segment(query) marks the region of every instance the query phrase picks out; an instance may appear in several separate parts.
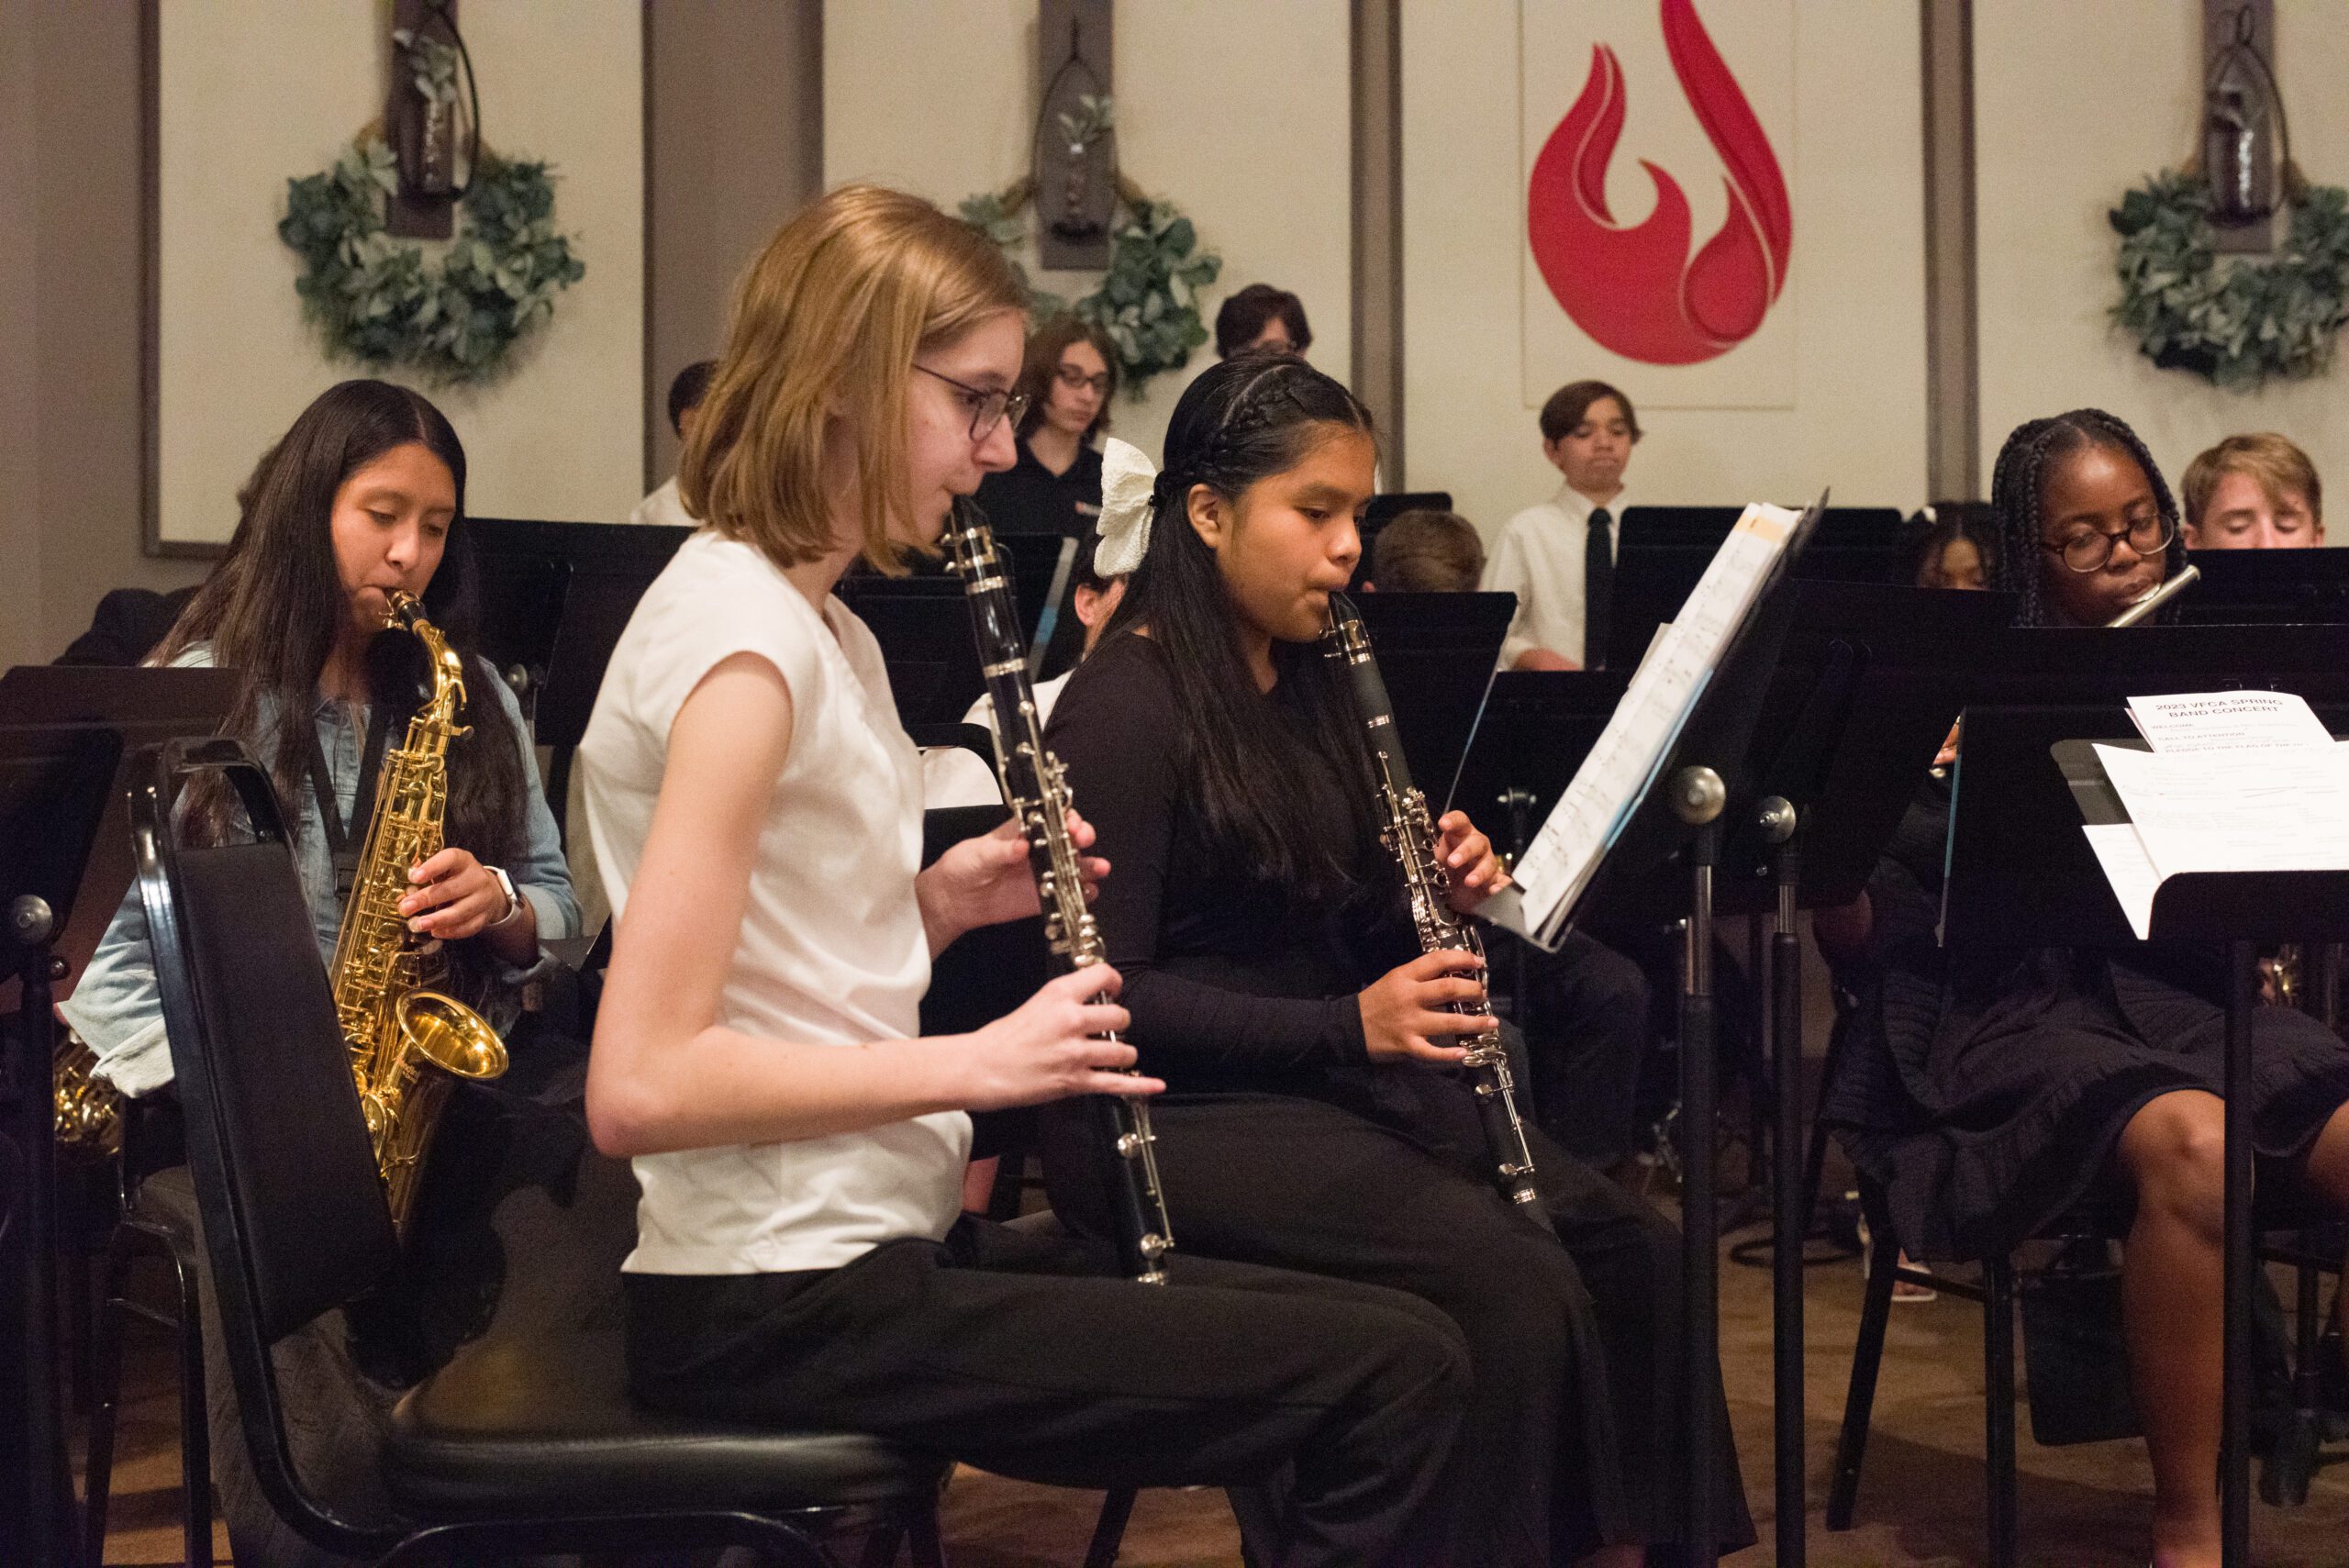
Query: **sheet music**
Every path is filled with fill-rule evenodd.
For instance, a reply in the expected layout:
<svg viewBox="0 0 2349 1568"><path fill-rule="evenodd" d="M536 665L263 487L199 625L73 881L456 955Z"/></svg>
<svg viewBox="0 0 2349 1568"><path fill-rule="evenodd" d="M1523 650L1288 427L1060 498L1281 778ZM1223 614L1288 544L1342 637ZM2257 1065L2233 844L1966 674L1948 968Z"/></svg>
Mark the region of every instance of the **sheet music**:
<svg viewBox="0 0 2349 1568"><path fill-rule="evenodd" d="M2149 940L2153 902L2161 878L2132 823L2083 825L2083 829L2138 940Z"/></svg>
<svg viewBox="0 0 2349 1568"><path fill-rule="evenodd" d="M2332 744L2332 738L2301 695L2285 692L2250 690L2128 698L2128 711L2137 729L2157 753L2226 751L2265 746L2322 747Z"/></svg>
<svg viewBox="0 0 2349 1568"><path fill-rule="evenodd" d="M2238 872L2349 869L2349 747L2328 745L2266 747L2221 751L2149 752L2102 745L2094 748L2156 873L2162 878L2186 872Z"/></svg>
<svg viewBox="0 0 2349 1568"><path fill-rule="evenodd" d="M1654 642L1598 740L1514 870L1515 895L1487 902L1486 916L1553 950L1578 899L1655 777L1726 647L1739 628L1800 517L1782 506L1749 505L1673 622Z"/></svg>

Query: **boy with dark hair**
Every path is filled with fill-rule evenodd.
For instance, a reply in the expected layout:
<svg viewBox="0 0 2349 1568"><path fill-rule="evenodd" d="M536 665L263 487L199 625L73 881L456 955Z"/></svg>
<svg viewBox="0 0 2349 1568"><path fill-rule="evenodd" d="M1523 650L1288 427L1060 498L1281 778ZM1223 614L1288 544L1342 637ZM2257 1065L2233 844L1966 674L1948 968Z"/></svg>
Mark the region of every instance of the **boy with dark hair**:
<svg viewBox="0 0 2349 1568"><path fill-rule="evenodd" d="M1252 284L1227 297L1218 313L1215 328L1218 356L1226 359L1247 350L1275 351L1304 358L1313 338L1299 297L1294 294L1265 284Z"/></svg>
<svg viewBox="0 0 2349 1568"><path fill-rule="evenodd" d="M1504 526L1486 569L1485 587L1517 594L1520 606L1500 655L1503 668L1561 669L1604 668L1612 575L1629 455L1642 434L1629 396L1606 383L1585 379L1562 387L1545 403L1539 418L1544 456L1564 477L1554 496L1515 516Z"/></svg>
<svg viewBox="0 0 2349 1568"><path fill-rule="evenodd" d="M686 438L696 411L706 395L718 361L703 360L688 364L674 377L668 393L667 412L674 431L681 441ZM697 527L699 520L686 510L679 495L677 479L674 476L640 501L632 511L629 520L633 524Z"/></svg>

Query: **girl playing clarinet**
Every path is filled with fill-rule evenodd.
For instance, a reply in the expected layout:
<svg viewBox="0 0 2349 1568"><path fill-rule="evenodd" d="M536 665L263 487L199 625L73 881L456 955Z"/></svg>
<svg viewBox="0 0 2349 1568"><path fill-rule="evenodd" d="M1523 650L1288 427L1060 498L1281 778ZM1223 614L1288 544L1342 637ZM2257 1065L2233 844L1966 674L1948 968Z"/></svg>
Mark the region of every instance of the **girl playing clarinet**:
<svg viewBox="0 0 2349 1568"><path fill-rule="evenodd" d="M1683 1460L1673 1439L1681 1380L1719 1371L1680 1364L1678 1239L1660 1217L1534 1132L1542 1207L1531 1218L1497 1190L1455 1039L1495 1024L1436 1009L1484 995L1467 953L1419 953L1393 857L1380 845L1361 726L1319 644L1331 592L1344 587L1360 554L1359 519L1373 490L1377 449L1368 412L1342 385L1293 356L1255 355L1219 362L1186 390L1169 425L1163 473L1135 473L1139 453L1112 443L1099 566L1133 576L1103 639L1062 695L1049 736L1117 871L1097 910L1144 1069L1169 1085L1155 1111L1162 1173L1188 1250L1405 1289L1443 1308L1467 1337L1475 1386L1452 1473L1449 1561L1463 1564L1627 1563L1672 1540ZM1456 811L1436 824L1459 909L1471 910L1504 883L1486 839ZM1083 1229L1101 1225L1086 1161L1056 1137L1046 1158L1056 1208ZM1751 1540L1732 1455L1723 1445L1720 1540Z"/></svg>
<svg viewBox="0 0 2349 1568"><path fill-rule="evenodd" d="M651 1405L780 1425L866 1430L1019 1477L1079 1486L1281 1484L1254 1548L1262 1561L1310 1565L1415 1561L1416 1518L1439 1479L1464 1395L1464 1354L1451 1325L1408 1296L1178 1255L1163 1287L1115 1277L1097 1249L1040 1240L959 1215L971 1112L1079 1095L1152 1093L1129 1047L1097 1037L1128 1022L1101 968L1052 981L1012 1015L964 1037L918 1039L918 1010L933 955L971 928L1037 912L1023 844L1008 831L961 845L921 870L920 761L894 708L876 641L831 589L859 557L887 572L936 545L952 503L1012 463L1025 293L991 240L911 195L852 185L819 200L780 230L740 283L725 352L681 459L680 492L703 526L649 591L618 647L582 749L590 822L618 927L588 1074L588 1117L600 1147L631 1156L644 1194L627 1278L632 1385Z"/></svg>

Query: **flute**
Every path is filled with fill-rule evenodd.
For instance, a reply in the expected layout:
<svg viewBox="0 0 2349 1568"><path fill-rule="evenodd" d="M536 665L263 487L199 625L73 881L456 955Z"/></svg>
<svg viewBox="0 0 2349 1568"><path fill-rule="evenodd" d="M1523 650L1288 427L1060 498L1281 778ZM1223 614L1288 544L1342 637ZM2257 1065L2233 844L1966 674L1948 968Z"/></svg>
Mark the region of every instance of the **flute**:
<svg viewBox="0 0 2349 1568"><path fill-rule="evenodd" d="M2171 598L2200 579L2199 568L2189 563L2184 570L2154 587L2104 625L2104 629L2132 626L2153 614ZM1940 779L1947 777L1947 767L1936 765L1930 770L1932 778Z"/></svg>
<svg viewBox="0 0 2349 1568"><path fill-rule="evenodd" d="M1027 845L1055 974L1105 962L1105 945L1085 897L1077 851L1066 826L1072 802L1062 766L1045 747L1015 600L990 528L975 504L958 498L946 532L951 562L963 580L991 708L1000 783ZM1112 1154L1109 1190L1122 1266L1131 1277L1143 1284L1164 1284L1163 1256L1174 1245L1157 1166L1147 1104L1140 1098L1099 1094L1086 1097L1104 1142Z"/></svg>
<svg viewBox="0 0 2349 1568"><path fill-rule="evenodd" d="M2154 612L2170 599L2199 579L2201 575L2199 567L2189 564L2178 573L2154 587L2106 624L2106 628L2118 628L2134 625Z"/></svg>
<svg viewBox="0 0 2349 1568"><path fill-rule="evenodd" d="M1475 929L1453 912L1446 902L1451 879L1437 851L1437 840L1424 795L1414 784L1394 726L1391 704L1358 614L1342 594L1330 594L1324 652L1339 662L1348 681L1357 716L1365 728L1381 801L1383 842L1397 856L1406 882L1414 926L1422 951L1465 951L1483 960L1484 949ZM1466 1051L1462 1063L1469 1076L1497 1185L1513 1204L1532 1207L1539 1203L1534 1163L1518 1107L1505 1046L1497 1029L1463 1040ZM1445 1011L1480 1015L1488 1004L1481 993L1476 1002L1448 1004Z"/></svg>

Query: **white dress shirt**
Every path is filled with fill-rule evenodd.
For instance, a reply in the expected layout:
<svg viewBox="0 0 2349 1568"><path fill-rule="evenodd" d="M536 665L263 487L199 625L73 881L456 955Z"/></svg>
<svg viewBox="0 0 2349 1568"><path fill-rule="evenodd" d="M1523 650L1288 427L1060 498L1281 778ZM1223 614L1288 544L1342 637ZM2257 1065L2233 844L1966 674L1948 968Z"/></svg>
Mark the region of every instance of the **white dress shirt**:
<svg viewBox="0 0 2349 1568"><path fill-rule="evenodd" d="M629 519L631 524L675 526L696 528L699 521L687 512L680 497L677 479L674 475L636 505Z"/></svg>
<svg viewBox="0 0 2349 1568"><path fill-rule="evenodd" d="M1488 557L1481 586L1486 591L1515 593L1518 606L1500 652L1500 668L1508 669L1530 649L1545 648L1581 666L1584 662L1585 561L1589 518L1598 504L1565 484L1550 499L1518 513L1504 527ZM1613 523L1611 546L1619 559L1626 494L1620 493L1606 506Z"/></svg>
<svg viewBox="0 0 2349 1568"><path fill-rule="evenodd" d="M928 810L1002 804L1002 788L993 768L964 747L935 747L923 751L924 803ZM1056 700L1073 671L1034 685L1039 726L1048 722ZM993 701L983 695L966 713L963 722L994 730Z"/></svg>

